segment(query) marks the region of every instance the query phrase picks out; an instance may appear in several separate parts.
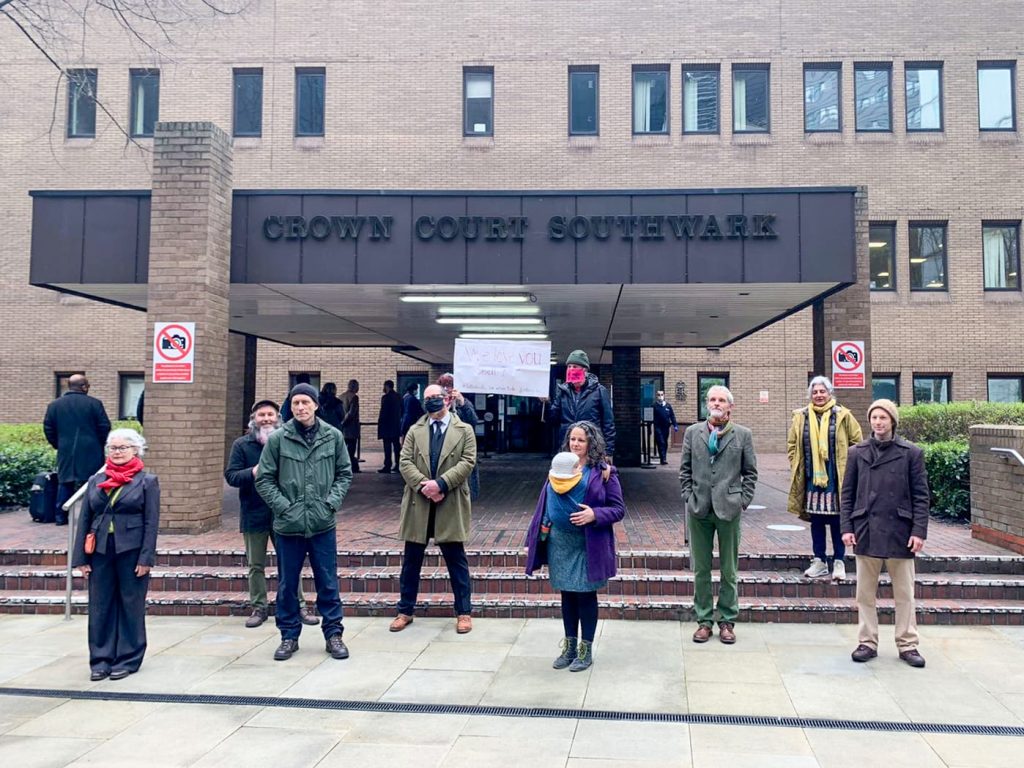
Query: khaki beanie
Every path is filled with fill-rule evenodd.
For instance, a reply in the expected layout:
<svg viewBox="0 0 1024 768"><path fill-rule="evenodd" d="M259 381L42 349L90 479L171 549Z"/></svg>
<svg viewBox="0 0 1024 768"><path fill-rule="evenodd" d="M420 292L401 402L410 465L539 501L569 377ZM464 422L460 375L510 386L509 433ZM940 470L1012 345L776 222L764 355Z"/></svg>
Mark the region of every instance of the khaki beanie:
<svg viewBox="0 0 1024 768"><path fill-rule="evenodd" d="M895 431L899 421L898 411L898 407L892 400L882 398L874 401L870 406L867 412L868 421L870 422L871 414L874 410L880 408L887 412L893 423L893 431Z"/></svg>

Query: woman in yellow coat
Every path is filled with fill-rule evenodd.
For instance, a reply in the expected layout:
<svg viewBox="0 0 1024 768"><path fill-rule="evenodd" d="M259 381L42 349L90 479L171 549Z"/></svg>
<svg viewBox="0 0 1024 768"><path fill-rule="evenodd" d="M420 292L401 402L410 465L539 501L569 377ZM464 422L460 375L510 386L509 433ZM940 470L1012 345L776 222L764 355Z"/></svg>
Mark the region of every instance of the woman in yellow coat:
<svg viewBox="0 0 1024 768"><path fill-rule="evenodd" d="M788 510L810 523L813 557L804 575L810 578L825 576L831 571L826 555L826 528L831 530L834 558L831 573L834 580L846 579L845 550L840 531L839 500L846 467L848 449L862 440L861 427L849 409L837 404L833 395L833 383L823 375L812 378L808 389L809 405L794 411L787 439L787 448L791 471L791 483Z"/></svg>

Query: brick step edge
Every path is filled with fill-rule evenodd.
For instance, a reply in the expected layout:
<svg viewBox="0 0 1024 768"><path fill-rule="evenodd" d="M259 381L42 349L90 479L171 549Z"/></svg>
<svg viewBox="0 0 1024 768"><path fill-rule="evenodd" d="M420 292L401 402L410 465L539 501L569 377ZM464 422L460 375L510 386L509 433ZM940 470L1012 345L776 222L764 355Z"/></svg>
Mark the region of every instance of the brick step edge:
<svg viewBox="0 0 1024 768"><path fill-rule="evenodd" d="M740 600L740 623L856 623L856 607L851 600L807 599ZM1024 605L997 601L954 601L917 599L917 623L927 625L1024 625ZM147 600L148 615L245 616L250 610L245 600L219 593L154 593ZM601 617L608 619L693 621L693 601L681 599L659 599L601 596L599 602ZM474 615L492 618L555 618L560 616L560 600L550 595L504 595L482 594L473 596ZM0 593L0 613L62 613L64 609L63 595L54 593L8 593ZM341 595L346 614L358 616L393 616L399 595L388 593L347 593ZM416 615L452 617L454 608L449 595L427 595L420 598ZM877 606L881 623L893 624L894 609L890 602L884 600ZM73 597L73 614L87 614L87 597L77 592Z"/></svg>

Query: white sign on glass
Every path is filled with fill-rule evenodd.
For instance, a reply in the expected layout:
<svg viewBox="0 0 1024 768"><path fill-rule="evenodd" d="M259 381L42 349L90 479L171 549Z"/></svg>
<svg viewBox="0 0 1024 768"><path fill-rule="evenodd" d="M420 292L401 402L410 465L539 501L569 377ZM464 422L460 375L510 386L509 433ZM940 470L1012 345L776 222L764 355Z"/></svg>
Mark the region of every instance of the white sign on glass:
<svg viewBox="0 0 1024 768"><path fill-rule="evenodd" d="M456 339L454 353L454 375L456 388L463 391L497 394L538 397L547 397L549 393L550 363L551 345L549 341L524 341L493 339Z"/></svg>

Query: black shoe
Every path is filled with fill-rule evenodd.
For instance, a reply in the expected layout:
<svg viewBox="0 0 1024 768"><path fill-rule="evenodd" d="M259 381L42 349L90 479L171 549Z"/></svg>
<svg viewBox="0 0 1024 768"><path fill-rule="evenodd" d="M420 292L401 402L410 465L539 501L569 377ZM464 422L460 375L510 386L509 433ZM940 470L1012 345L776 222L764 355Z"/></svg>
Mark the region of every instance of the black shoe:
<svg viewBox="0 0 1024 768"><path fill-rule="evenodd" d="M866 662L876 657L878 652L874 649L864 644L861 644L852 652L851 657L854 662Z"/></svg>
<svg viewBox="0 0 1024 768"><path fill-rule="evenodd" d="M399 474L400 472L399 468L396 467L391 470L391 473L395 474Z"/></svg>
<svg viewBox="0 0 1024 768"><path fill-rule="evenodd" d="M118 680L123 679L127 677L131 674L131 670L124 668L115 668L110 671L109 676L109 680Z"/></svg>
<svg viewBox="0 0 1024 768"><path fill-rule="evenodd" d="M924 668L926 664L925 660L915 648L899 653L899 658L912 667L919 668Z"/></svg>
<svg viewBox="0 0 1024 768"><path fill-rule="evenodd" d="M303 624L313 626L320 624L320 619L307 609L302 607L300 610L300 619Z"/></svg>
<svg viewBox="0 0 1024 768"><path fill-rule="evenodd" d="M297 639L283 639L274 654L274 660L282 661L290 659L293 654L299 650L299 644Z"/></svg>
<svg viewBox="0 0 1024 768"><path fill-rule="evenodd" d="M54 522L55 522L55 525L60 526L64 526L68 525L68 519L66 518L56 518Z"/></svg>
<svg viewBox="0 0 1024 768"><path fill-rule="evenodd" d="M388 474L392 472L391 468L387 467L381 469L377 470L378 475L379 474Z"/></svg>
<svg viewBox="0 0 1024 768"><path fill-rule="evenodd" d="M92 669L90 676L90 681L99 681L105 679L111 675L110 669Z"/></svg>
<svg viewBox="0 0 1024 768"><path fill-rule="evenodd" d="M342 634L338 633L326 639L326 650L334 659L345 659L349 658L349 651L342 638Z"/></svg>

